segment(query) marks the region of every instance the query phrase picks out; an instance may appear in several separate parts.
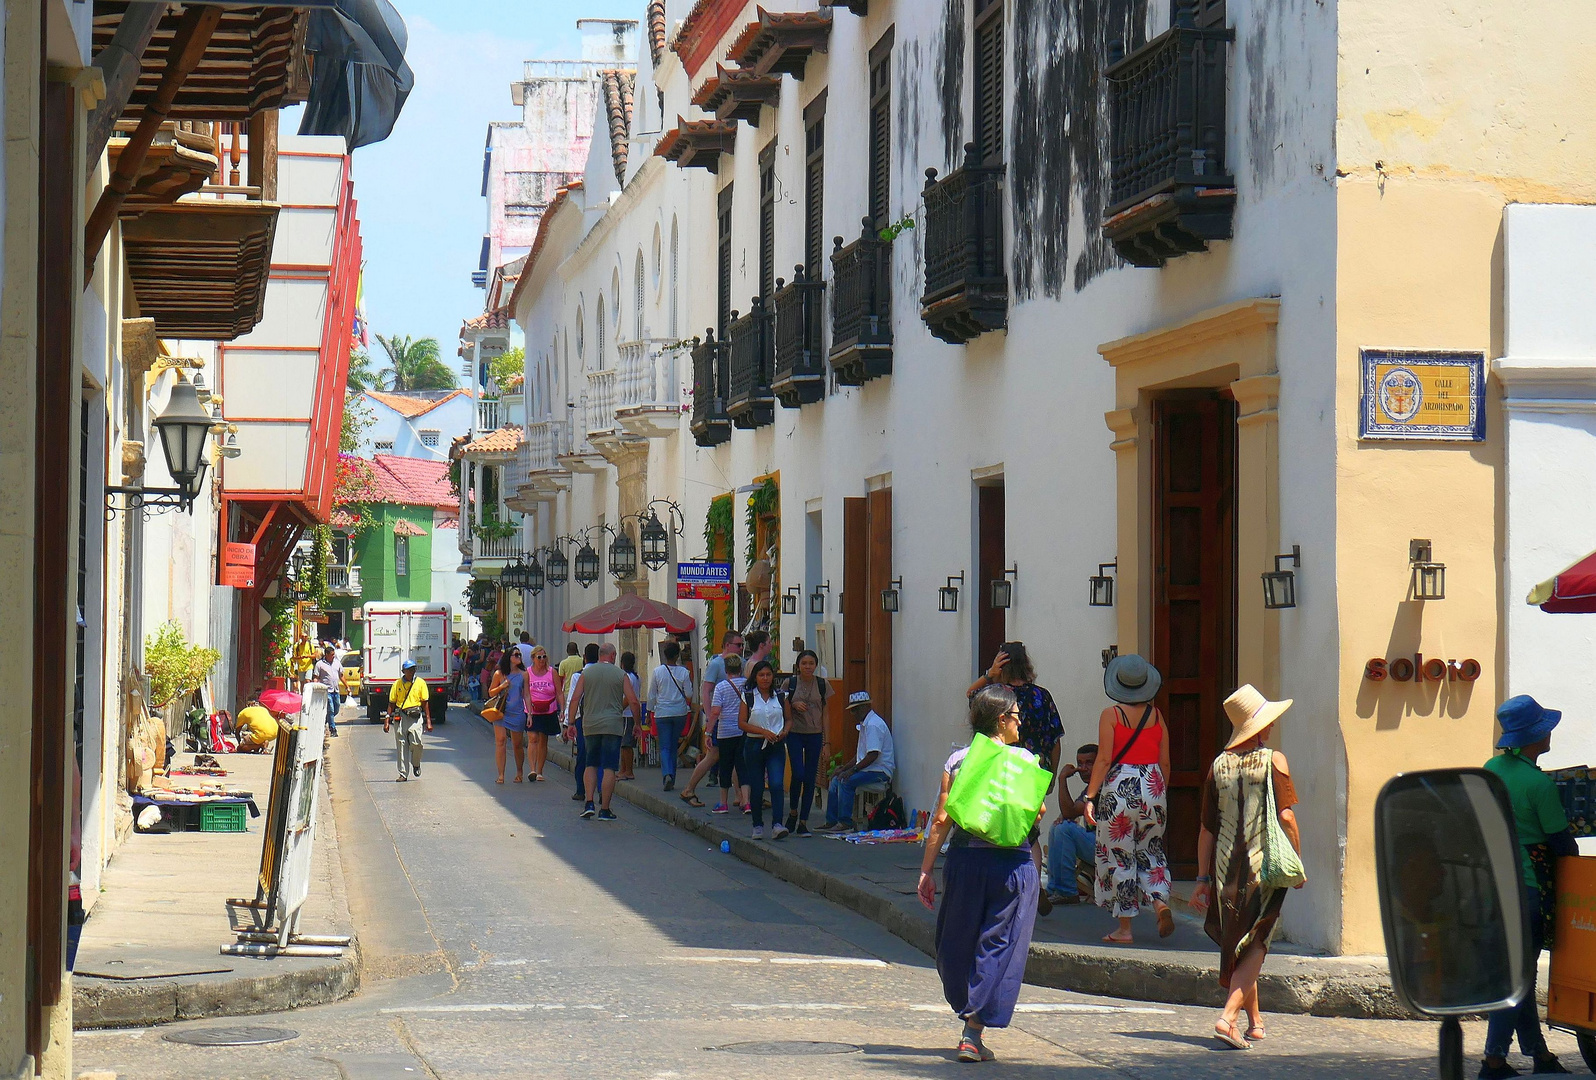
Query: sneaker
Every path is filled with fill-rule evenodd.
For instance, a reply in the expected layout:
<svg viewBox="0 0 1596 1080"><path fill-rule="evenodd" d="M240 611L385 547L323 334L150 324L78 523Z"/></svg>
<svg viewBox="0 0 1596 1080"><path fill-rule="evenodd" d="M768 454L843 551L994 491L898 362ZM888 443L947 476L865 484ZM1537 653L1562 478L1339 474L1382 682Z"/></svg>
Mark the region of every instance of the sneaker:
<svg viewBox="0 0 1596 1080"><path fill-rule="evenodd" d="M796 812L788 814L785 825L787 831L791 832L796 829L797 821L797 814Z"/></svg>
<svg viewBox="0 0 1596 1080"><path fill-rule="evenodd" d="M816 828L814 831L821 834L834 834L847 831L847 829L839 823L827 823Z"/></svg>
<svg viewBox="0 0 1596 1080"><path fill-rule="evenodd" d="M972 1063L996 1060L995 1056L979 1039L967 1034L961 1037L957 1051L957 1060L962 1063Z"/></svg>
<svg viewBox="0 0 1596 1080"><path fill-rule="evenodd" d="M413 773L417 778L421 773L421 767L419 763L413 765Z"/></svg>
<svg viewBox="0 0 1596 1080"><path fill-rule="evenodd" d="M664 778L663 789L666 793L674 790L675 782L675 776L668 776Z"/></svg>
<svg viewBox="0 0 1596 1080"><path fill-rule="evenodd" d="M790 835L791 830L781 825L774 825L772 828L772 840L780 840L784 839Z"/></svg>
<svg viewBox="0 0 1596 1080"><path fill-rule="evenodd" d="M741 808L742 813L747 816L752 816L752 809L751 805L746 805Z"/></svg>
<svg viewBox="0 0 1596 1080"><path fill-rule="evenodd" d="M580 816L584 819L593 819L597 812L592 802L586 802Z"/></svg>
<svg viewBox="0 0 1596 1080"><path fill-rule="evenodd" d="M337 728L331 728L330 731L331 736L335 738L339 736L339 732Z"/></svg>
<svg viewBox="0 0 1596 1080"><path fill-rule="evenodd" d="M752 838L756 840L760 840L764 839L765 831L762 826L754 826L752 829Z"/></svg>
<svg viewBox="0 0 1596 1080"><path fill-rule="evenodd" d="M601 821L613 821L618 820L616 815L609 809L601 809L597 815L597 819Z"/></svg>
<svg viewBox="0 0 1596 1080"><path fill-rule="evenodd" d="M794 836L801 838L810 837L812 834L806 821L798 821L795 829L792 830Z"/></svg>
<svg viewBox="0 0 1596 1080"><path fill-rule="evenodd" d="M576 791L571 797L571 801L584 801L585 796L583 791Z"/></svg>
<svg viewBox="0 0 1596 1080"><path fill-rule="evenodd" d="M1486 1062L1482 1061L1481 1068L1478 1075L1481 1080L1508 1080L1513 1077L1517 1077L1521 1075L1518 1070L1505 1062L1498 1066L1493 1066Z"/></svg>
<svg viewBox="0 0 1596 1080"><path fill-rule="evenodd" d="M711 813L724 815L730 812L729 807L723 803L722 804L718 804L712 808Z"/></svg>

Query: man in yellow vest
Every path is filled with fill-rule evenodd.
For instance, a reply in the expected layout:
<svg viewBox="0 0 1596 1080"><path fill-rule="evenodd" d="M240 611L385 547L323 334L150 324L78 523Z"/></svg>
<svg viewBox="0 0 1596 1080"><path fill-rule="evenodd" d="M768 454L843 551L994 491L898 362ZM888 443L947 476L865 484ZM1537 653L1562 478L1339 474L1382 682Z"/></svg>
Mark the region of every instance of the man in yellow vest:
<svg viewBox="0 0 1596 1080"><path fill-rule="evenodd" d="M396 755L400 782L407 781L406 765L407 757L414 776L419 777L422 754L421 730L416 725L423 724L426 731L430 732L432 728L428 706L429 691L426 683L416 677L417 664L408 658L402 665L400 679L393 684L389 694L390 710L384 720L384 732L388 732L395 723Z"/></svg>

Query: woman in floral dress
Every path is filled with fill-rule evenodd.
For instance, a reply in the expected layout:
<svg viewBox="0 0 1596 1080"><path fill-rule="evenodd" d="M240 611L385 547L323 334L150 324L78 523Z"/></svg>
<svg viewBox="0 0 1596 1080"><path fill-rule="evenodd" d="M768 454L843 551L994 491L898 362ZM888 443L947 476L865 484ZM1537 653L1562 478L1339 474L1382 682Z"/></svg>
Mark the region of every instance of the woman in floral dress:
<svg viewBox="0 0 1596 1080"><path fill-rule="evenodd" d="M1132 921L1146 904L1154 909L1161 938L1173 934L1174 920L1168 905L1170 882L1165 849L1167 779L1170 768L1169 740L1162 715L1152 703L1162 682L1158 670L1141 657L1133 654L1117 657L1105 672L1105 691L1116 704L1102 711L1099 726L1099 752L1085 795L1085 818L1097 832L1095 900L1117 918L1120 926L1102 939L1105 943L1123 945L1133 942Z"/></svg>

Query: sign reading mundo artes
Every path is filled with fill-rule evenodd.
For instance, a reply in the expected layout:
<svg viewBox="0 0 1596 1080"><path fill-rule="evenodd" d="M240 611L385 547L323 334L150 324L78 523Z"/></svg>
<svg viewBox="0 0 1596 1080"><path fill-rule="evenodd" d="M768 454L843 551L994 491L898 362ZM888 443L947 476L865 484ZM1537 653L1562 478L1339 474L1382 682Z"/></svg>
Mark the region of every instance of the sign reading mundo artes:
<svg viewBox="0 0 1596 1080"><path fill-rule="evenodd" d="M1482 352L1459 352L1382 349L1360 349L1360 440L1481 441L1485 440L1485 358Z"/></svg>
<svg viewBox="0 0 1596 1080"><path fill-rule="evenodd" d="M677 599L728 600L732 597L731 568L730 563L700 562L682 562L677 564Z"/></svg>

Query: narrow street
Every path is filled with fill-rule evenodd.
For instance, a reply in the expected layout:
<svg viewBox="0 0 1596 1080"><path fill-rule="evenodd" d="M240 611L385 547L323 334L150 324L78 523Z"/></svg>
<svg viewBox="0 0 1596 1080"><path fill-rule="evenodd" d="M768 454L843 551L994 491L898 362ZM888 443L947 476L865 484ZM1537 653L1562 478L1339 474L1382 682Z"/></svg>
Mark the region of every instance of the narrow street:
<svg viewBox="0 0 1596 1080"><path fill-rule="evenodd" d="M392 741L376 726L349 719L332 748L331 785L350 900L361 938L364 986L352 1001L287 1014L78 1035L77 1068L148 1079L268 1077L278 1080L370 1080L414 1076L445 1080L508 1077L735 1077L801 1070L810 1077L922 1077L954 1071L950 1049L955 1032L931 960L873 923L781 882L618 801L618 823L579 821L566 772L553 771L547 784L495 786L492 730L458 707L431 736L420 782L394 782ZM1434 1075L1434 1025L1270 1015L1268 1040L1246 1054L1213 1050L1209 1010L1087 997L1027 987L1015 1026L990 1038L1007 1077L1363 1077L1377 1080ZM299 1033L294 1040L256 1048L208 1048L175 1044L162 1037L184 1028L283 1026ZM1551 1044L1573 1068L1579 1060L1571 1039L1554 1033ZM1468 1048L1477 1054L1484 1029L1471 1025ZM837 1047L744 1045L832 1043Z"/></svg>

